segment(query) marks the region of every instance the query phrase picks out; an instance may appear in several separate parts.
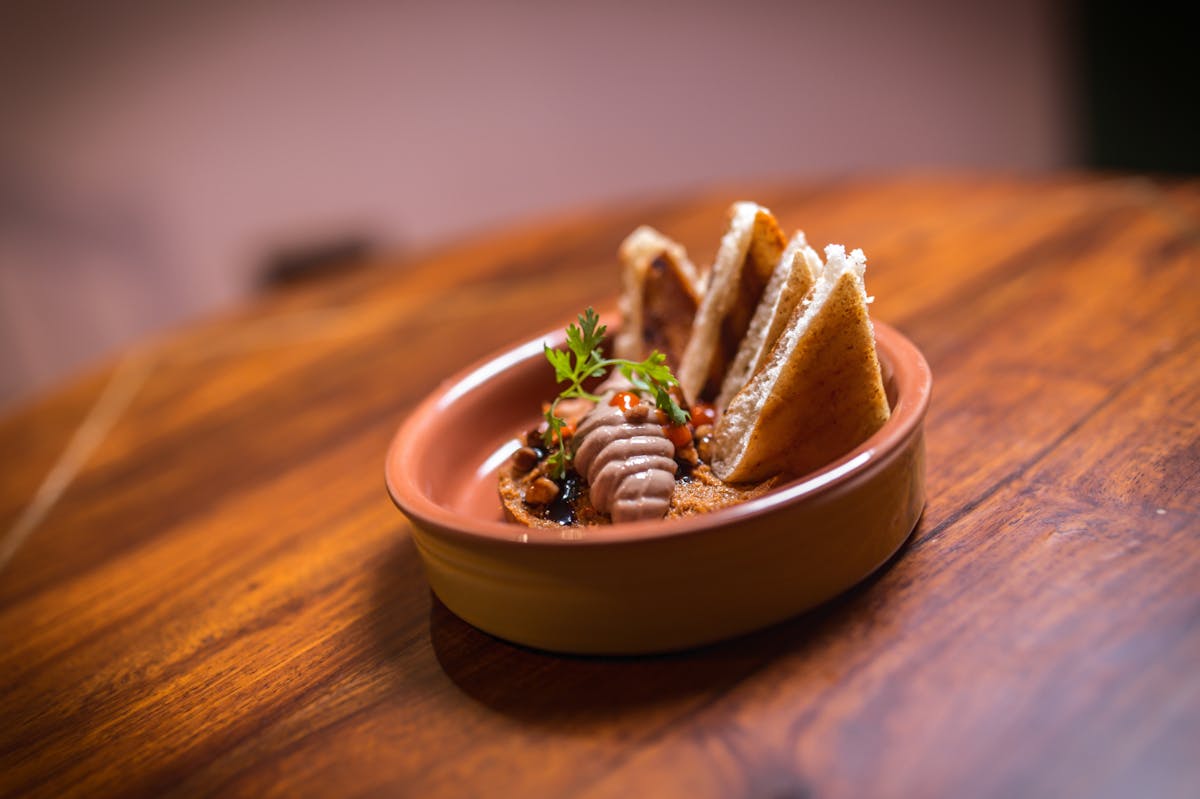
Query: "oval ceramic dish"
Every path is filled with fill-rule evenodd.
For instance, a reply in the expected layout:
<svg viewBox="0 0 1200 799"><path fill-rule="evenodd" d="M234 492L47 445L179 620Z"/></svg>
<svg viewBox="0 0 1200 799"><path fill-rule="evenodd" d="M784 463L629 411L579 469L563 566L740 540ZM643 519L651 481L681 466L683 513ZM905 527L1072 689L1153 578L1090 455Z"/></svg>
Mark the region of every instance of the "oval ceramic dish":
<svg viewBox="0 0 1200 799"><path fill-rule="evenodd" d="M473 366L445 382L410 415L391 443L385 469L389 495L412 522L412 535L434 592L450 610L480 629L513 642L562 653L631 654L677 650L720 640L778 622L836 596L872 573L897 551L915 526L924 506L924 421L931 390L931 375L922 354L894 328L875 322L876 341L892 411L889 421L862 445L822 469L746 503L695 517L589 528L529 529L505 521L497 491L497 469L516 447L516 438L538 422L541 404L558 393L541 347L563 345L563 328Z"/></svg>

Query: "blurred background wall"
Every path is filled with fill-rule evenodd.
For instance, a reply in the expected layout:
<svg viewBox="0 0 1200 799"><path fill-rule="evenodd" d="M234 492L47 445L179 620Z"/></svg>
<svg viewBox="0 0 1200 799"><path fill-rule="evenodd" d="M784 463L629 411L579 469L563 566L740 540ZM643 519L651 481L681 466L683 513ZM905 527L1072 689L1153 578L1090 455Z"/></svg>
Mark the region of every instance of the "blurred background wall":
<svg viewBox="0 0 1200 799"><path fill-rule="evenodd" d="M539 214L646 195L669 195L714 182L921 169L1039 170L1077 164L1081 153L1072 38L1061 4L1040 0L999 2L852 0L844 2L612 2L590 5L555 2L210 2L4 5L0 40L0 407L12 402L154 330L234 303L253 291L272 253L362 238L397 251L435 246L456 236Z"/></svg>

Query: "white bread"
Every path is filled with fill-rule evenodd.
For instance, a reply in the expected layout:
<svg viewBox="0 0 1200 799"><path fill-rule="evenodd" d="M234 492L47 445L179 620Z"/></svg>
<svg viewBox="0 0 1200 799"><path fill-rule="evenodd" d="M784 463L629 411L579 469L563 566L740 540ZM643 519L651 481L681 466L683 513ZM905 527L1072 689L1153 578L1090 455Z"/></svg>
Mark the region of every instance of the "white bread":
<svg viewBox="0 0 1200 799"><path fill-rule="evenodd" d="M619 257L622 267L622 292L619 302L622 324L614 340L614 353L616 357L639 361L648 356L651 350L658 349L667 355L668 363L673 369L678 367L704 287L703 281L688 257L684 247L651 227L641 226L631 233L620 246Z"/></svg>
<svg viewBox="0 0 1200 799"><path fill-rule="evenodd" d="M761 480L776 474L796 476L810 472L853 449L883 425L890 416L868 313L863 277L866 260L861 250L854 250L848 257L840 244L825 247L826 262L807 301L795 310L788 326L773 347L763 368L735 395L717 423L713 443L713 471L723 480L736 483Z"/></svg>
<svg viewBox="0 0 1200 799"><path fill-rule="evenodd" d="M724 409L732 398L759 369L765 362L773 345L785 329L794 310L810 292L823 266L819 256L807 243L804 233L799 231L794 235L780 259L765 290L740 346L737 355L727 372L715 404L718 411Z"/></svg>
<svg viewBox="0 0 1200 799"><path fill-rule="evenodd" d="M715 398L728 367L735 355L765 288L786 245L786 240L775 219L767 209L752 202L737 202L730 208L728 228L722 239L701 303L697 311L677 375L682 391L689 402Z"/></svg>

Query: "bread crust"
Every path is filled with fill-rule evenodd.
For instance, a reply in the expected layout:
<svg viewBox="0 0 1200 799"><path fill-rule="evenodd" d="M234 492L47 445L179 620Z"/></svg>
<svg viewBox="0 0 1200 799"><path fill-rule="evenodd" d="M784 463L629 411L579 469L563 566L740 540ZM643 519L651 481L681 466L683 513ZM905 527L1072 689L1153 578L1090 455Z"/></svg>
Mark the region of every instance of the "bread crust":
<svg viewBox="0 0 1200 799"><path fill-rule="evenodd" d="M683 246L648 226L641 226L628 236L618 250L622 268L622 292L619 302L622 324L614 340L614 352L617 357L640 361L656 349L666 354L669 367L677 368L687 343L696 310L700 303L704 285Z"/></svg>
<svg viewBox="0 0 1200 799"><path fill-rule="evenodd" d="M854 448L882 426L890 415L861 282L852 271L841 273L826 299L788 351L786 337L777 341L768 364L735 396L715 429L713 470L722 478L734 482L757 480L775 474L799 476L815 470Z"/></svg>
<svg viewBox="0 0 1200 799"><path fill-rule="evenodd" d="M811 291L822 266L819 256L808 245L803 232L797 232L790 241L761 296L757 307L722 383L721 389L714 404L718 410L723 410L733 397L764 364L773 346L788 325L794 311Z"/></svg>
<svg viewBox="0 0 1200 799"><path fill-rule="evenodd" d="M786 239L776 220L767 209L750 202L738 202L731 207L729 226L724 236L703 297L695 315L688 342L680 363L677 376L684 395L690 403L716 397L728 368L735 356L765 289L786 246Z"/></svg>

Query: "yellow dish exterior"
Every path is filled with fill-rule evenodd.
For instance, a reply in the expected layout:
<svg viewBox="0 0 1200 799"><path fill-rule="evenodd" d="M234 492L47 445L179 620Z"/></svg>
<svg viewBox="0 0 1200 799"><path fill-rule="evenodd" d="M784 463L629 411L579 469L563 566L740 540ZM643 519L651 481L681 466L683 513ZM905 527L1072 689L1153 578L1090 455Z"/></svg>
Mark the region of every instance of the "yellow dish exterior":
<svg viewBox="0 0 1200 799"><path fill-rule="evenodd" d="M470 541L414 525L413 536L434 592L452 612L484 631L513 642L540 649L579 654L639 654L677 650L713 642L779 622L833 598L874 572L900 548L916 524L924 504L924 438L920 435L875 470L813 502L802 502L697 532L648 540L579 547Z"/></svg>

